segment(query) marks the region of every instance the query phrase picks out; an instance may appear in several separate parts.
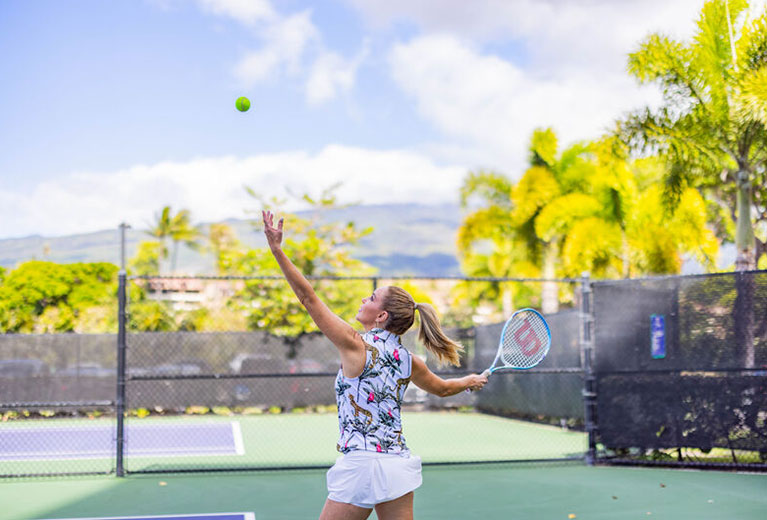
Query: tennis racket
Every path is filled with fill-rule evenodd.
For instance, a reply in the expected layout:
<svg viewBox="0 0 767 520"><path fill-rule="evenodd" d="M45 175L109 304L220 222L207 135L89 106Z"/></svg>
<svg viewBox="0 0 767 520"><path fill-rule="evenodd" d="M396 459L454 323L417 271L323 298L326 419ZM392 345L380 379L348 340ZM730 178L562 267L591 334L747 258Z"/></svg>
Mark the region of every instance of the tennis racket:
<svg viewBox="0 0 767 520"><path fill-rule="evenodd" d="M529 369L539 364L545 357L549 350L551 342L551 336L549 327L542 315L534 309L526 308L517 311L508 319L503 327L496 356L490 368L484 371L482 375L486 377L499 370L512 369L520 370Z"/></svg>

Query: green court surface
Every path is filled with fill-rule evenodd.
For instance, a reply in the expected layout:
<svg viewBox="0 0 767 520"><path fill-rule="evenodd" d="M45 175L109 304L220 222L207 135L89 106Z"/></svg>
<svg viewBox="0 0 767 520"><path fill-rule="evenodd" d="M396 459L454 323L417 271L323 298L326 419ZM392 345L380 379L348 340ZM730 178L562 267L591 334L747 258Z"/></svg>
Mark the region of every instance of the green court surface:
<svg viewBox="0 0 767 520"><path fill-rule="evenodd" d="M293 414L288 413L250 416L186 416L131 418L126 421L128 426L175 425L181 426L236 423L236 430L241 436L241 454L209 455L195 455L194 446L184 456L165 456L159 448L157 456L125 457L126 472L218 468L233 468L309 466L330 466L340 454L335 450L338 429L337 416L331 413L317 414ZM409 412L403 417L403 430L409 447L426 462L457 462L503 460L526 460L581 457L587 448L584 433L565 430L560 428L471 412ZM16 428L35 429L38 433L50 428L50 440L44 440L50 448L50 453L26 457L20 460L0 460L0 475L69 472L109 472L114 466L114 459L81 457L71 454L57 458L55 443L78 434L78 430L95 427L114 428L114 419L94 420L58 419L54 420L16 421L0 424L0 435Z"/></svg>
<svg viewBox="0 0 767 520"><path fill-rule="evenodd" d="M477 518L485 520L503 519L606 520L652 519L739 520L764 519L767 508L767 475L618 467L588 467L580 464L554 465L512 464L424 467L424 485L416 491L415 518L422 520ZM324 470L296 470L234 474L210 474L83 478L9 480L0 482L0 517L7 520L55 519L111 516L181 514L254 511L256 520L317 518L326 496Z"/></svg>

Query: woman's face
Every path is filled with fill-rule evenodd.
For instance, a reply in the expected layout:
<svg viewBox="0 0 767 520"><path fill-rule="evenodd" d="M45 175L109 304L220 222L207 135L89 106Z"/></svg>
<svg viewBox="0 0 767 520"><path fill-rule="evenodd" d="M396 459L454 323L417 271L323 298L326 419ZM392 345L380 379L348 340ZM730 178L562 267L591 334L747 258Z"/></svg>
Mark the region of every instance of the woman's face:
<svg viewBox="0 0 767 520"><path fill-rule="evenodd" d="M376 289L370 296L362 299L362 303L358 311L356 318L365 328L365 330L370 330L378 326L382 326L388 317L388 313L382 309L383 302L386 292L386 287ZM378 320L378 325L375 324Z"/></svg>

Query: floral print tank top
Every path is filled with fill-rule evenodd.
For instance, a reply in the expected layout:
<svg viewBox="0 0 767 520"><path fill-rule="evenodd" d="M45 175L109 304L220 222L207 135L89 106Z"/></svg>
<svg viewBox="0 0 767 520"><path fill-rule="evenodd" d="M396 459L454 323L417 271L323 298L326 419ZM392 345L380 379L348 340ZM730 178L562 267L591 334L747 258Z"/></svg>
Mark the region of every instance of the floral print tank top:
<svg viewBox="0 0 767 520"><path fill-rule="evenodd" d="M341 368L338 373L335 384L339 423L340 437L337 447L338 451L345 454L355 450L360 450L405 455L409 454L402 432L400 412L402 400L411 377L412 363L411 353L401 345L399 336L378 327L362 335L367 347L365 367L358 378L346 378Z"/></svg>

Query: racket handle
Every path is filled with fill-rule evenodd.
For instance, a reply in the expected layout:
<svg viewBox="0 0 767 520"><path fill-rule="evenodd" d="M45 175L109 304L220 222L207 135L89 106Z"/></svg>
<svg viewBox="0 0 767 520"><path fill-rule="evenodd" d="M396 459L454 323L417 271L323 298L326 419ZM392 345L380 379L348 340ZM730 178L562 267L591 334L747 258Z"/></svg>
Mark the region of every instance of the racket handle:
<svg viewBox="0 0 767 520"><path fill-rule="evenodd" d="M487 378L489 378L489 375L492 373L490 369L486 369L481 375ZM468 388L464 391L467 393L471 393L474 392L470 389Z"/></svg>

